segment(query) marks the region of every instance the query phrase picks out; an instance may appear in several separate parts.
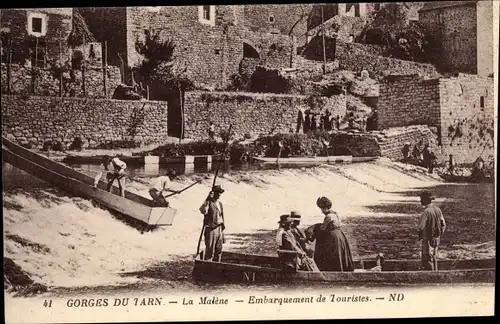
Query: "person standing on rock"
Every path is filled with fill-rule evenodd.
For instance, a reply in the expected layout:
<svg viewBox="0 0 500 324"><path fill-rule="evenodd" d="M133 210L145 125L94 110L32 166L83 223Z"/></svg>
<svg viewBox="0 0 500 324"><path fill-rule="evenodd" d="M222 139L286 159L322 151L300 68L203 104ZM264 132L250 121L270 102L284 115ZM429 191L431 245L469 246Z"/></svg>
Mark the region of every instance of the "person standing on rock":
<svg viewBox="0 0 500 324"><path fill-rule="evenodd" d="M310 125L310 129L312 132L316 131L318 125L317 124L317 120L316 113L313 113L311 119Z"/></svg>
<svg viewBox="0 0 500 324"><path fill-rule="evenodd" d="M170 189L171 182L176 176L176 170L170 169L165 176L161 176L154 182L150 188L149 193L155 203L156 207L168 207L169 203L166 199L165 195L169 192L176 193L180 192L175 190Z"/></svg>
<svg viewBox="0 0 500 324"><path fill-rule="evenodd" d="M425 189L420 195L421 204L424 208L424 211L419 219L418 228L419 241L422 241L421 259L424 270L437 270L437 253L441 238L446 228L446 223L442 213L439 207L435 206L432 202L434 199L433 195Z"/></svg>
<svg viewBox="0 0 500 324"><path fill-rule="evenodd" d="M205 247L204 260L220 262L223 246L223 232L225 228L223 206L219 200L220 196L224 191L219 185L215 185L212 189L207 198L200 208L199 210L205 216L203 221L205 240Z"/></svg>
<svg viewBox="0 0 500 324"><path fill-rule="evenodd" d="M101 161L101 170L99 174L94 178L94 187L98 188L97 187L99 181L104 172L106 173L107 185L107 191L111 192L112 190L113 181L117 180L121 196L125 198L125 171L127 167L126 163L117 157L112 158L108 155L104 155Z"/></svg>

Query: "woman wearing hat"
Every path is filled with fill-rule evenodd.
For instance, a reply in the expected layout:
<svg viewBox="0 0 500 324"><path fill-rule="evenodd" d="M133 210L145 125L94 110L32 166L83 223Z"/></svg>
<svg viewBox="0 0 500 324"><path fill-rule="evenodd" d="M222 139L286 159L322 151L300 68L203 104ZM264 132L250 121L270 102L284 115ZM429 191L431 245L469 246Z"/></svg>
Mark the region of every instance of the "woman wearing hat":
<svg viewBox="0 0 500 324"><path fill-rule="evenodd" d="M174 190L170 189L171 180L173 180L176 176L176 170L170 169L165 176L161 176L154 182L150 188L149 193L153 200L157 206L167 206L170 204L166 201L165 197L168 192L179 193L179 191Z"/></svg>
<svg viewBox="0 0 500 324"><path fill-rule="evenodd" d="M317 224L312 227L312 232L309 236L310 241L316 240L316 246L314 254L314 260L321 271L353 271L354 267L350 247L347 239L341 228L341 223L337 213L331 210L332 203L327 197L319 197L316 203L325 216L324 220L322 224Z"/></svg>

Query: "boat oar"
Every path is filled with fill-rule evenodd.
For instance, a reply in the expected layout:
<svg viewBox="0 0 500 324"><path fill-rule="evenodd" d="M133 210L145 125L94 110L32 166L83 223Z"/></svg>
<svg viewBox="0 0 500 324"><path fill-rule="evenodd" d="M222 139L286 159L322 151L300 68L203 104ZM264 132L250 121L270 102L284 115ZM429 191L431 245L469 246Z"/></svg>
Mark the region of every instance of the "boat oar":
<svg viewBox="0 0 500 324"><path fill-rule="evenodd" d="M225 162L225 159L228 143L230 136L232 127L232 123L229 127L224 143L224 149L221 157L218 164L214 178L212 186L212 189L215 185L217 179L221 164L224 159ZM195 256L194 255L195 258L199 255L200 251L200 247L202 238L205 231L205 225L203 225L200 234L197 246L197 250Z"/></svg>
<svg viewBox="0 0 500 324"><path fill-rule="evenodd" d="M166 198L167 198L174 195L179 194L190 188L199 183L201 183L202 180L199 180L195 182L181 190L177 192L175 192L166 196L163 197Z"/></svg>

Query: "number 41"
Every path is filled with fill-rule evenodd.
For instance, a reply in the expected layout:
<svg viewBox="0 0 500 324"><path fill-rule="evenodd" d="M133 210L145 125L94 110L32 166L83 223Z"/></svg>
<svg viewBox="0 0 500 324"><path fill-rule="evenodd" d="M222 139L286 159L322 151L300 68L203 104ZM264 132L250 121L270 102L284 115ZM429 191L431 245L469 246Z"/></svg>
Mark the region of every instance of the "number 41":
<svg viewBox="0 0 500 324"><path fill-rule="evenodd" d="M45 300L43 304L44 307L52 307L52 300Z"/></svg>

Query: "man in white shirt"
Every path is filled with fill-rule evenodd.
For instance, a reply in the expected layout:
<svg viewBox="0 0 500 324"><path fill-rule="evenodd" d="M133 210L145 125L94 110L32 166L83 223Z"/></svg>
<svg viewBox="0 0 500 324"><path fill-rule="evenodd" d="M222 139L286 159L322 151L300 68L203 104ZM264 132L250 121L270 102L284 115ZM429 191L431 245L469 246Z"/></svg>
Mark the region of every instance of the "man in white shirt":
<svg viewBox="0 0 500 324"><path fill-rule="evenodd" d="M168 207L169 203L166 199L166 194L169 192L176 193L180 192L175 190L170 189L171 182L176 176L176 170L170 169L165 176L161 176L155 180L150 188L149 193L157 206L163 206Z"/></svg>
<svg viewBox="0 0 500 324"><path fill-rule="evenodd" d="M106 173L107 185L107 191L111 192L113 183L117 179L121 196L125 198L125 170L127 166L125 162L120 160L118 157L111 158L110 156L104 155L101 161L101 170L99 174L95 177L94 182L94 187L97 187L99 181L104 172Z"/></svg>

